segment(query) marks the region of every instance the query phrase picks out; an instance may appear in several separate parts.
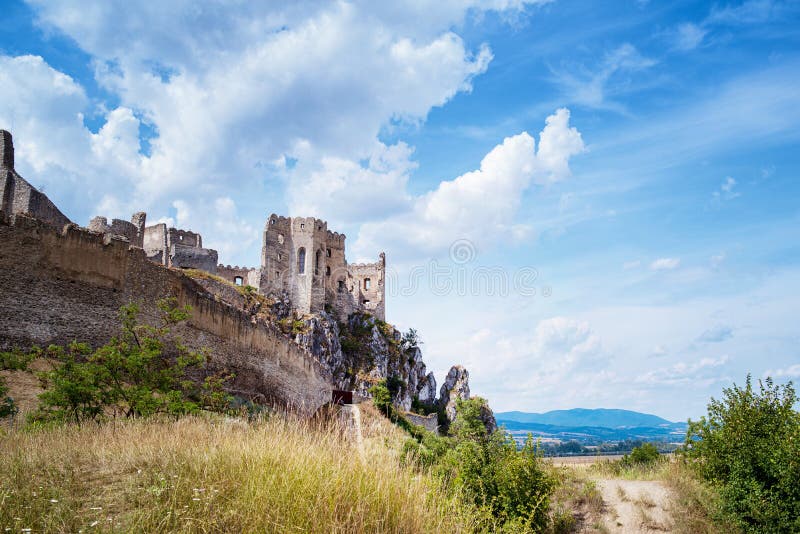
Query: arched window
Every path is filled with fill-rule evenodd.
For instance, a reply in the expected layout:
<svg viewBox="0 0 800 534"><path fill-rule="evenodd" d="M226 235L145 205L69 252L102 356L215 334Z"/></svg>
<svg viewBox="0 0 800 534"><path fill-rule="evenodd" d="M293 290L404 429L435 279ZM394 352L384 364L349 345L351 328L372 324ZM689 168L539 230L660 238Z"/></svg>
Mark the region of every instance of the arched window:
<svg viewBox="0 0 800 534"><path fill-rule="evenodd" d="M297 270L299 274L304 274L305 270L306 252L305 248L301 247L298 251L297 262Z"/></svg>
<svg viewBox="0 0 800 534"><path fill-rule="evenodd" d="M330 266L326 266L326 275L329 276L331 275L331 271Z"/></svg>
<svg viewBox="0 0 800 534"><path fill-rule="evenodd" d="M338 291L339 293L343 293L345 290L345 284L344 280L339 280L338 283Z"/></svg>
<svg viewBox="0 0 800 534"><path fill-rule="evenodd" d="M371 286L371 279L369 278L365 278L364 281L364 288L365 290L369 290Z"/></svg>
<svg viewBox="0 0 800 534"><path fill-rule="evenodd" d="M321 254L321 250L317 250L315 254L315 257L314 274L319 276L320 272Z"/></svg>
<svg viewBox="0 0 800 534"><path fill-rule="evenodd" d="M238 276L234 277L234 284L237 286L242 286L243 284L243 279L241 276Z"/></svg>

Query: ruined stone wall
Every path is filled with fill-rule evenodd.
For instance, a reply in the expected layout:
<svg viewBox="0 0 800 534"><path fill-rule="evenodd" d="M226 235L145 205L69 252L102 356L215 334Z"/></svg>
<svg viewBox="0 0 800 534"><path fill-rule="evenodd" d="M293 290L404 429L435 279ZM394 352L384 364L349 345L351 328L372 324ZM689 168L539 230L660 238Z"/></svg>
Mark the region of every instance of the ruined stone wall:
<svg viewBox="0 0 800 534"><path fill-rule="evenodd" d="M143 247L149 260L171 267L198 269L215 274L218 262L218 255L216 250L202 248L202 238L200 234L189 231L172 228L167 228L166 224L161 223L143 229Z"/></svg>
<svg viewBox="0 0 800 534"><path fill-rule="evenodd" d="M327 223L314 218L294 218L280 217L273 214L267 221L264 232L262 252L261 289L264 294L284 292L289 295L294 308L301 314L323 311L326 300L326 283L329 268Z"/></svg>
<svg viewBox="0 0 800 534"><path fill-rule="evenodd" d="M163 265L167 265L167 254L164 253L168 250L167 239L167 226L163 223L145 227L144 231L143 246L146 254L150 260Z"/></svg>
<svg viewBox="0 0 800 534"><path fill-rule="evenodd" d="M11 134L4 130L0 130L0 210L10 215L17 214L30 214L58 229L71 222L44 194L36 189L14 171L14 153L13 142Z"/></svg>
<svg viewBox="0 0 800 534"><path fill-rule="evenodd" d="M194 232L172 228L169 228L167 232L167 241L168 245L179 245L189 247L202 248L202 238L200 234Z"/></svg>
<svg viewBox="0 0 800 534"><path fill-rule="evenodd" d="M249 285L256 288L259 288L260 275L261 275L260 269L256 269L244 267L226 265L218 264L216 270L216 275L236 285L244 286Z"/></svg>
<svg viewBox="0 0 800 534"><path fill-rule="evenodd" d="M358 302L361 307L381 320L385 320L385 254L381 252L379 261L375 263L365 264L352 264L347 267L352 278L353 283L351 293L354 299Z"/></svg>
<svg viewBox="0 0 800 534"><path fill-rule="evenodd" d="M228 369L237 375L231 387L233 393L252 399L289 404L309 414L329 399L331 389L326 372L315 359L285 337L271 324L253 320L250 315L214 298L194 281L179 272L148 261L144 251L110 235L98 235L71 225L60 232L33 218L21 215L10 218L0 212L0 323L0 350L34 345L63 344L74 340L85 341L97 346L107 342L119 330L118 309L127 302L139 302L144 318L152 321L156 316L155 301L171 295L192 307L191 320L182 333L186 342L196 348L204 347L210 350L210 362L214 368Z"/></svg>
<svg viewBox="0 0 800 534"><path fill-rule="evenodd" d="M421 426L430 432L437 433L439 428L438 419L438 415L434 413L425 416L410 412L405 412L404 415L413 425Z"/></svg>
<svg viewBox="0 0 800 534"><path fill-rule="evenodd" d="M109 225L106 218L98 216L93 218L90 222L88 228L90 231L102 234L109 234L126 238L132 246L143 248L143 234L138 226L131 222L115 219Z"/></svg>

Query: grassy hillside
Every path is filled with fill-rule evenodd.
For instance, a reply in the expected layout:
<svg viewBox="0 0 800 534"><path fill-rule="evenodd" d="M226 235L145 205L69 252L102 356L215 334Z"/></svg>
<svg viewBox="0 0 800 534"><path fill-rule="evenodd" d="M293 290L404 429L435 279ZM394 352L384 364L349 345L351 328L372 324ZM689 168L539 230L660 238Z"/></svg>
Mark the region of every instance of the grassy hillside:
<svg viewBox="0 0 800 534"><path fill-rule="evenodd" d="M151 419L6 433L0 440L0 529L64 532L92 531L185 532L461 532L472 530L468 518L457 512L464 509L440 492L439 486L426 476L400 466L385 443L392 438L393 429L379 428L370 434L370 417L365 417L365 444L353 445L336 429L313 428L306 423L275 418L254 424L223 417L188 417L177 421Z"/></svg>

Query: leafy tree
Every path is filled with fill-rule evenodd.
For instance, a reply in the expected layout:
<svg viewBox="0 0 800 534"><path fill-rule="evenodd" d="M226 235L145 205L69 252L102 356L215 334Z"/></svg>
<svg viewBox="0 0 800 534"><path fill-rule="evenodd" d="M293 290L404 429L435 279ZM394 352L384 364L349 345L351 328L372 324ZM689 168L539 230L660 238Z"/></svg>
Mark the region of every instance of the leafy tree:
<svg viewBox="0 0 800 534"><path fill-rule="evenodd" d="M94 351L86 344L72 343L65 349L55 346L47 348L47 356L55 362L51 371L40 374L47 391L40 395L40 408L37 418L74 421L97 420L111 412L123 414L127 417L164 413L176 416L197 411L203 405L210 409L221 410L229 403L230 397L224 392L223 385L231 376L220 375L206 376L204 380L206 358L203 352L190 350L172 330L189 317L190 308L177 306L176 299L166 299L157 303L160 314L158 326L139 324L139 307L135 304L124 305L119 312L123 331L108 343Z"/></svg>
<svg viewBox="0 0 800 534"><path fill-rule="evenodd" d="M407 332L403 333L401 339L401 347L404 351L416 348L423 344L416 329L410 327Z"/></svg>
<svg viewBox="0 0 800 534"><path fill-rule="evenodd" d="M708 407L708 415L689 423L684 457L701 476L719 488L723 506L723 513L736 522L745 532L800 532L800 419L800 415L794 409L797 397L791 383L784 386L774 385L770 378L759 382L758 390L754 389L749 374L744 387L733 386L724 390L722 400L712 399Z"/></svg>
<svg viewBox="0 0 800 534"><path fill-rule="evenodd" d="M626 467L647 465L655 463L660 457L657 447L651 443L643 443L641 446L633 448L630 454L624 455L621 461L622 467Z"/></svg>
<svg viewBox="0 0 800 534"><path fill-rule="evenodd" d="M392 396L385 379L371 386L368 391L372 396L375 407L388 417L392 417L393 411Z"/></svg>

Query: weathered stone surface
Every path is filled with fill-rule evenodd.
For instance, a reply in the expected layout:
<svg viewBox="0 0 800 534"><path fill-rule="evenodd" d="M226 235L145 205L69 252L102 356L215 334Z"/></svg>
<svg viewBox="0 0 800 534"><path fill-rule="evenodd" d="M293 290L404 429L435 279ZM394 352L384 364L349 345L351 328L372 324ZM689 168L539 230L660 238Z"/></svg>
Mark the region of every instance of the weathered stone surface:
<svg viewBox="0 0 800 534"><path fill-rule="evenodd" d="M58 229L72 223L50 200L45 194L36 189L18 174L14 168L14 152L12 136L7 130L0 130L0 209L8 216L19 214L28 214Z"/></svg>
<svg viewBox="0 0 800 534"><path fill-rule="evenodd" d="M176 270L165 268L148 261L143 250L130 247L128 242L110 235L99 235L72 225L58 231L29 216L0 217L0 350L36 345L65 344L78 339L98 347L119 332L119 307L130 302L140 304L143 319L151 323L157 316L156 301L171 295L192 308L191 320L179 333L190 346L208 349L212 368L231 370L236 376L230 388L232 393L255 401L281 404L309 414L331 399L331 377L317 360L285 336L275 325L258 320L246 311L217 300L194 281Z"/></svg>
<svg viewBox="0 0 800 534"><path fill-rule="evenodd" d="M438 421L438 417L435 413L425 416L410 412L407 412L403 414L411 423L422 427L431 432L437 433L439 428Z"/></svg>
<svg viewBox="0 0 800 534"><path fill-rule="evenodd" d="M433 372L430 372L420 381L418 398L421 403L432 406L435 405L436 399L436 380Z"/></svg>
<svg viewBox="0 0 800 534"><path fill-rule="evenodd" d="M456 403L458 399L465 400L470 399L469 378L469 374L467 370L460 365L451 367L440 390L440 397L437 402L440 407L444 409L447 419L451 422L455 420L456 414Z"/></svg>
<svg viewBox="0 0 800 534"><path fill-rule="evenodd" d="M497 424L496 419L493 412L488 404L488 402L484 402L481 407L480 418L489 434L494 433L498 428Z"/></svg>

